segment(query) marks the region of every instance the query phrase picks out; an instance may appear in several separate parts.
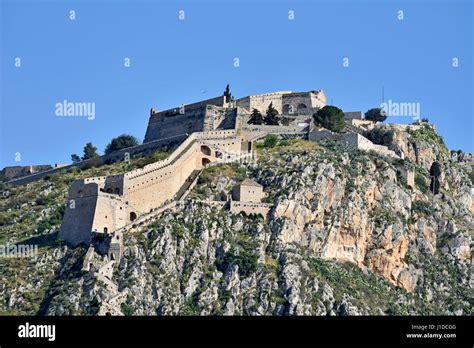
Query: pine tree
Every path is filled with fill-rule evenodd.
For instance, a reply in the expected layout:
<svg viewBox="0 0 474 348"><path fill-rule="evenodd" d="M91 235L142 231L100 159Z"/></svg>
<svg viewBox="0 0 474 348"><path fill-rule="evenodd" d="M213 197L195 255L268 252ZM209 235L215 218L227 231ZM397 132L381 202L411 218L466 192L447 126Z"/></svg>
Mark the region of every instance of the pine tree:
<svg viewBox="0 0 474 348"><path fill-rule="evenodd" d="M75 163L76 163L81 161L81 158L76 154L72 154L71 157L72 162Z"/></svg>
<svg viewBox="0 0 474 348"><path fill-rule="evenodd" d="M232 95L230 91L230 87L228 83L227 85L223 95L225 96L225 102L228 103L232 100Z"/></svg>
<svg viewBox="0 0 474 348"><path fill-rule="evenodd" d="M365 119L368 120L369 120L375 123L378 122L382 122L386 120L387 118L386 112L384 111L380 108L371 108L373 109L369 109L365 114Z"/></svg>
<svg viewBox="0 0 474 348"><path fill-rule="evenodd" d="M250 118L248 122L248 124L261 125L263 124L264 120L262 115L257 109L253 109L253 111Z"/></svg>
<svg viewBox="0 0 474 348"><path fill-rule="evenodd" d="M92 145L92 143L87 143L85 147L84 147L82 160L85 160L98 156L97 152L97 148Z"/></svg>
<svg viewBox="0 0 474 348"><path fill-rule="evenodd" d="M105 154L109 154L115 151L117 151L122 149L139 145L139 141L133 136L125 134L124 134L112 139L112 140L106 147L104 152Z"/></svg>
<svg viewBox="0 0 474 348"><path fill-rule="evenodd" d="M342 110L334 106L330 106L326 105L321 109L316 112L313 117L315 124L319 125L329 130L336 132L341 132L345 129L344 113Z"/></svg>
<svg viewBox="0 0 474 348"><path fill-rule="evenodd" d="M267 109L266 114L266 116L264 120L266 125L279 125L279 120L277 116L278 115L278 111L274 108L272 103L271 102Z"/></svg>

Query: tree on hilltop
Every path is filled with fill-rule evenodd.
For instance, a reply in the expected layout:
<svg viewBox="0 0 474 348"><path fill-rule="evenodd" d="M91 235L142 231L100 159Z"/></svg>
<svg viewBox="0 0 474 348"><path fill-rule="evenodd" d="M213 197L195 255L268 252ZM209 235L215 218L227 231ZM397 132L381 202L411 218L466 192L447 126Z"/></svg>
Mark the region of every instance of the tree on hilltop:
<svg viewBox="0 0 474 348"><path fill-rule="evenodd" d="M375 122L382 122L386 120L387 118L386 112L384 111L380 108L371 108L373 109L369 109L365 114L365 119L368 120Z"/></svg>
<svg viewBox="0 0 474 348"><path fill-rule="evenodd" d="M97 153L97 148L92 145L92 143L88 142L90 143L87 143L83 150L83 155L82 160L84 160L91 159L91 158L99 156Z"/></svg>
<svg viewBox="0 0 474 348"><path fill-rule="evenodd" d="M344 112L337 107L327 105L317 111L313 116L315 124L319 125L329 130L340 133L344 130L345 126L344 116Z"/></svg>
<svg viewBox="0 0 474 348"><path fill-rule="evenodd" d="M72 162L75 163L80 162L81 160L80 156L79 156L76 154L72 154L71 157Z"/></svg>
<svg viewBox="0 0 474 348"><path fill-rule="evenodd" d="M250 118L248 122L248 124L258 125L262 125L264 121L262 114L256 109L253 109L253 111Z"/></svg>
<svg viewBox="0 0 474 348"><path fill-rule="evenodd" d="M112 139L110 143L106 146L105 150L105 154L109 154L116 151L130 147L136 146L139 145L139 141L134 136L125 134L124 134Z"/></svg>
<svg viewBox="0 0 474 348"><path fill-rule="evenodd" d="M228 83L227 85L223 95L225 96L225 102L228 103L232 100L232 95L230 91L230 87Z"/></svg>
<svg viewBox="0 0 474 348"><path fill-rule="evenodd" d="M278 112L273 106L273 102L272 104L271 102L267 109L266 114L264 121L266 125L279 125Z"/></svg>

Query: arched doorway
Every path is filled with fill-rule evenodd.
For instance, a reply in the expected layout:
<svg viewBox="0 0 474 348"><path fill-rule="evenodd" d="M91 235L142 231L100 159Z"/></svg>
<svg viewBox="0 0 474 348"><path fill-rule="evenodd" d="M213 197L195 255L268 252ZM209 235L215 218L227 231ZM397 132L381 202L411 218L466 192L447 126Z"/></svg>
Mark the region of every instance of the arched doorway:
<svg viewBox="0 0 474 348"><path fill-rule="evenodd" d="M106 227L104 227L103 230L104 233L108 233L108 228Z"/></svg>
<svg viewBox="0 0 474 348"><path fill-rule="evenodd" d="M133 221L137 218L137 214L134 212L130 212L130 221Z"/></svg>
<svg viewBox="0 0 474 348"><path fill-rule="evenodd" d="M285 114L292 114L293 112L293 108L290 104L287 104L283 105L282 113Z"/></svg>
<svg viewBox="0 0 474 348"><path fill-rule="evenodd" d="M211 163L210 159L206 158L203 158L202 161L202 166L205 166L209 164L210 163Z"/></svg>
<svg viewBox="0 0 474 348"><path fill-rule="evenodd" d="M211 150L208 146L204 145L202 145L201 148L201 152L205 155L210 156L211 154Z"/></svg>
<svg viewBox="0 0 474 348"><path fill-rule="evenodd" d="M217 150L215 154L216 158L221 158L219 159L223 158L223 156L222 152L218 151Z"/></svg>
<svg viewBox="0 0 474 348"><path fill-rule="evenodd" d="M113 192L112 188L109 188L105 191L108 193L112 193Z"/></svg>

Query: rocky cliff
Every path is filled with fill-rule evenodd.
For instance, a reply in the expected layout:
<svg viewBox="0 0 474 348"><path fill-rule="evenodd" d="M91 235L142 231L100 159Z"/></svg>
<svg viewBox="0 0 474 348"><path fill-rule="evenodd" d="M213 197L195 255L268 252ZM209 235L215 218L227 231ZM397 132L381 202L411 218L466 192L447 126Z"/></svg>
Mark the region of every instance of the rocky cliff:
<svg viewBox="0 0 474 348"><path fill-rule="evenodd" d="M416 131L396 130L391 149L405 153L405 160L394 160L370 153L358 152L330 141L318 144L302 140L283 140L274 148L258 147L258 161L252 164L228 164L206 168L192 194L173 211L167 211L151 223L137 226L125 238L125 255L113 271L107 271L108 259L95 254L94 266L106 272L81 271L85 248L72 249L51 240L38 261L1 260L8 271L1 274L5 284L0 293L5 300L0 303L3 312L62 314L191 315L396 315L421 314L472 315L473 301L472 292L473 184L469 177L472 167L453 160L434 129L423 128ZM234 184L249 176L262 185L267 195L266 202L274 205L268 217L229 213L224 202ZM429 168L435 160L442 164L441 191L434 196L429 189ZM400 172L407 167L415 168L415 187L409 187ZM28 287L32 280L38 282L43 290L42 295L32 299ZM61 186L52 183L52 195L62 190ZM20 281L21 277L28 277L29 281ZM28 305L28 301L38 303L34 306Z"/></svg>

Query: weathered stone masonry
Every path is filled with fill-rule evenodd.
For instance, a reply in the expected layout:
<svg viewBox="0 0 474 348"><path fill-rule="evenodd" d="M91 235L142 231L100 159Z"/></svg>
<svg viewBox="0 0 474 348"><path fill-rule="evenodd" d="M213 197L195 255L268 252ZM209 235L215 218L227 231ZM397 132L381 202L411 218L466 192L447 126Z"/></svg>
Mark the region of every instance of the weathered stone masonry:
<svg viewBox="0 0 474 348"><path fill-rule="evenodd" d="M241 140L234 130L216 131L193 133L166 159L127 173L102 177L89 178L73 182L69 191L69 199L59 237L66 240L74 245L81 243L89 244L93 234L110 234L132 222L141 215L146 214L158 208L175 197L192 173L202 168L207 164L215 161L229 152L235 153L241 150Z"/></svg>
<svg viewBox="0 0 474 348"><path fill-rule="evenodd" d="M223 96L160 112L152 108L143 146L136 147L138 152L144 152L157 147L151 144L159 143L159 146L176 143L177 139L185 139L168 158L127 173L77 180L70 186L68 203L58 237L74 245L82 243L89 245L98 239L107 240L106 253L115 248L120 255L121 231L136 220L153 213L179 199L184 192L188 191L189 179L194 177L206 165L219 160L224 160L238 153L251 151L252 138L273 132L273 128L267 129L252 130L241 120L247 118L253 107L264 113L271 102L279 112L297 116L312 112L325 105L326 99L322 91L311 91L302 93L280 92L251 96L227 103ZM278 130L284 133L307 132L308 128L291 125ZM99 244L98 249L104 249Z"/></svg>

